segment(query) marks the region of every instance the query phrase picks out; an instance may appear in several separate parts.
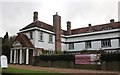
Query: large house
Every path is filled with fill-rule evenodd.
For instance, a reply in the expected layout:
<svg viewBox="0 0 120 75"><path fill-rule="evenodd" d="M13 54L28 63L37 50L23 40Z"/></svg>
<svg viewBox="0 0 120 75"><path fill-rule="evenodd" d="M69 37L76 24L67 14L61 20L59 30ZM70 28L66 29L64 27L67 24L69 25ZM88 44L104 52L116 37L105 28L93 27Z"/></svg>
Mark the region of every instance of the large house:
<svg viewBox="0 0 120 75"><path fill-rule="evenodd" d="M47 51L49 53L58 53L59 51L76 52L82 51L85 50L93 50L91 51L98 50L98 51L101 50L107 52L120 52L120 28L120 22L114 22L114 19L112 19L111 18L110 23L98 25L91 26L93 25L89 24L88 23L88 27L79 28L75 29L71 29L71 23L69 20L67 23L67 30L65 30L61 29L61 17L60 17L57 12L54 16L53 14L53 25L50 25L44 22L38 20L38 12L34 12L33 15L33 22L21 29L16 38L11 49L10 54L10 63L19 64L32 64L33 60L34 62L33 56L39 56L37 55L42 54L43 51Z"/></svg>

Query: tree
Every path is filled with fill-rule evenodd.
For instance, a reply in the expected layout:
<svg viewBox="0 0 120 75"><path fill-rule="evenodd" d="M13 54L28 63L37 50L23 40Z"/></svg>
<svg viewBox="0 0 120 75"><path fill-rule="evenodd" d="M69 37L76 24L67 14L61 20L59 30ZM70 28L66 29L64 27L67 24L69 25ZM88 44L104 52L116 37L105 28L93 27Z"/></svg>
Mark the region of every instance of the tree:
<svg viewBox="0 0 120 75"><path fill-rule="evenodd" d="M2 55L8 56L7 57L9 62L10 52L10 42L8 33L7 31L2 41Z"/></svg>

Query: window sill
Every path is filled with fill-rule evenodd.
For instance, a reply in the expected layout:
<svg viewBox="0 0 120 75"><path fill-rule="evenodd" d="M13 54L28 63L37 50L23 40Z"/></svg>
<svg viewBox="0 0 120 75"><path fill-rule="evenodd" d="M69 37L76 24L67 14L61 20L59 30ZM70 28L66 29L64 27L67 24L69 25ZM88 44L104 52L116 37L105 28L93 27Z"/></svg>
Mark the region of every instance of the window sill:
<svg viewBox="0 0 120 75"><path fill-rule="evenodd" d="M91 49L91 47L87 48L84 49Z"/></svg>
<svg viewBox="0 0 120 75"><path fill-rule="evenodd" d="M72 49L69 48L69 50L74 50L74 48Z"/></svg>
<svg viewBox="0 0 120 75"><path fill-rule="evenodd" d="M53 44L53 42L49 42L47 43Z"/></svg>
<svg viewBox="0 0 120 75"><path fill-rule="evenodd" d="M40 42L45 42L42 40L37 40Z"/></svg>
<svg viewBox="0 0 120 75"><path fill-rule="evenodd" d="M34 38L29 38L31 40Z"/></svg>
<svg viewBox="0 0 120 75"><path fill-rule="evenodd" d="M103 46L100 48L107 48L112 46Z"/></svg>

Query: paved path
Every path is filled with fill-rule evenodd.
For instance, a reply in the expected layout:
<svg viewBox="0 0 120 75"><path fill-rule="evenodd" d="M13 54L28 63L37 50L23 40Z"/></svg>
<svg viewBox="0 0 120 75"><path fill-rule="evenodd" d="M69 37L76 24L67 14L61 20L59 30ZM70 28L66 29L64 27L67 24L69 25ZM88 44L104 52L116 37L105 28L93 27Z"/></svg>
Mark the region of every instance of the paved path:
<svg viewBox="0 0 120 75"><path fill-rule="evenodd" d="M9 64L9 68L10 67L18 68L31 70L40 71L45 71L52 72L65 73L99 73L101 75L100 73L108 73L112 75L120 75L120 73L116 72L105 71L95 70L90 70L76 69L72 69L58 68L44 67L37 66L25 65L17 65Z"/></svg>

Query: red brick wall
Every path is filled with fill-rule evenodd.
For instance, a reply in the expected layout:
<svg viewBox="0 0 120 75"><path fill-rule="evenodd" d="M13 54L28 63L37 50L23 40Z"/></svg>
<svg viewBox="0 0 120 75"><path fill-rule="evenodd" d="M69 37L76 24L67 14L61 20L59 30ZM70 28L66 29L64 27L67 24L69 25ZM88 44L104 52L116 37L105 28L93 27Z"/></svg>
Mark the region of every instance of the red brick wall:
<svg viewBox="0 0 120 75"><path fill-rule="evenodd" d="M55 35L55 51L57 52L61 51L61 18L58 14L57 16L57 12L54 16L53 14L53 24Z"/></svg>

